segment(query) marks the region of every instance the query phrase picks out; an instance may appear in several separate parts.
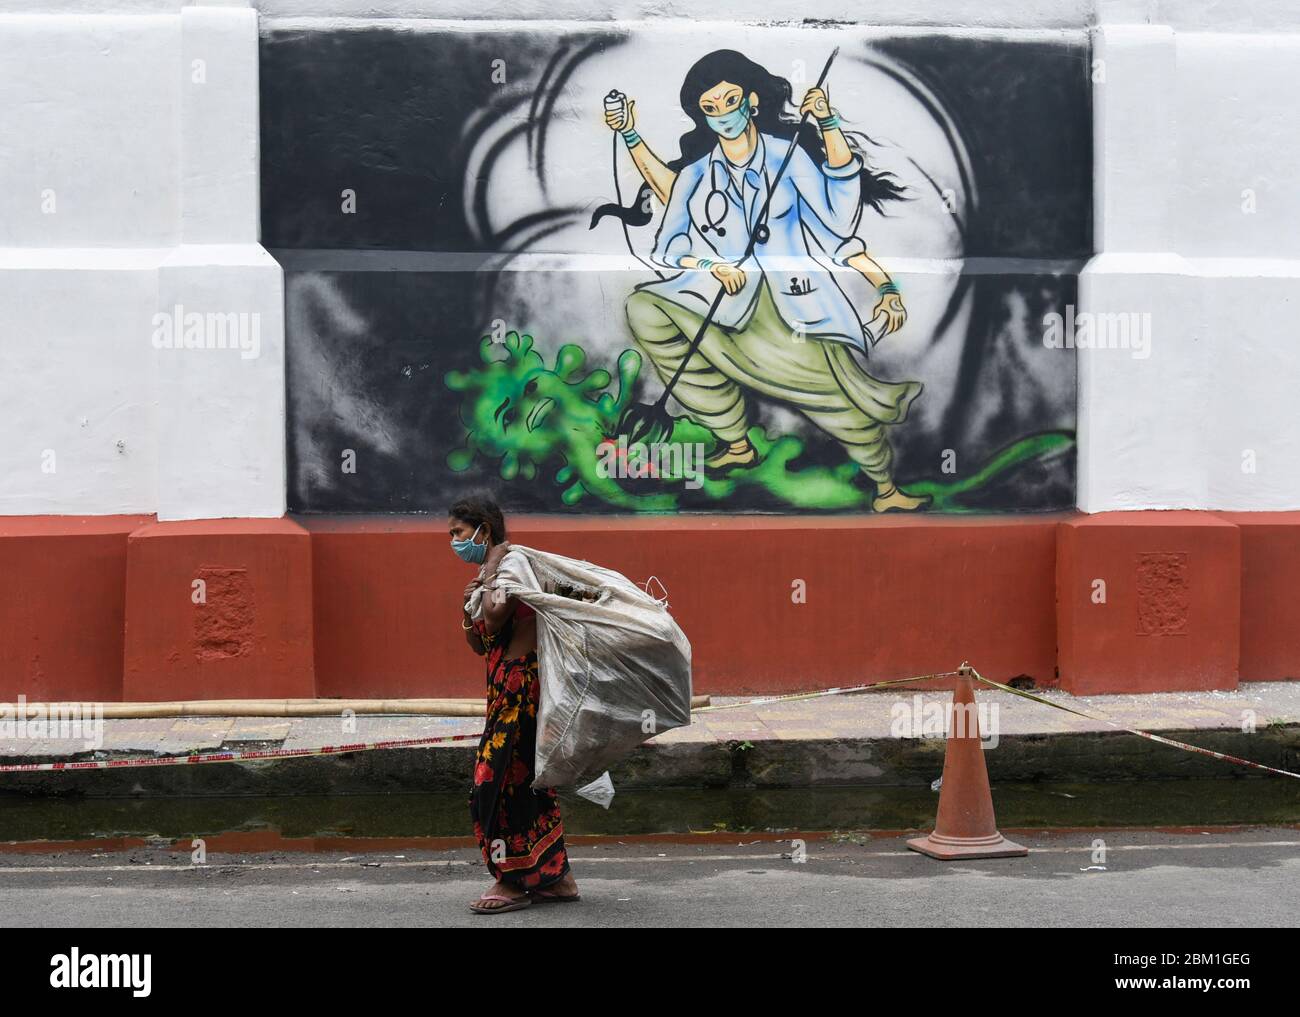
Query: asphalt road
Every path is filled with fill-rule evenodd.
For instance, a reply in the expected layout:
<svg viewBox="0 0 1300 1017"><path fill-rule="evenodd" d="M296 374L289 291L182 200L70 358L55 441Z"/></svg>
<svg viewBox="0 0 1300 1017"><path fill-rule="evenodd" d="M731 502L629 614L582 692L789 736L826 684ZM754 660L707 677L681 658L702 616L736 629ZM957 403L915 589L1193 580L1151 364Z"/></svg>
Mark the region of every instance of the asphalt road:
<svg viewBox="0 0 1300 1017"><path fill-rule="evenodd" d="M353 854L210 855L205 865L191 865L189 856L158 847L115 854L0 854L0 927L381 926L647 926L767 927L832 926L911 927L992 926L1166 928L1293 926L1300 909L1300 829L1255 828L1196 831L1066 831L1014 837L1032 850L1027 858L944 863L915 854L897 840L807 840L805 863L790 860L790 841L579 843L569 853L584 900L570 904L541 904L510 914L476 917L465 906L491 882L471 849ZM1107 848L1104 868L1094 868L1093 841L1101 839Z"/></svg>

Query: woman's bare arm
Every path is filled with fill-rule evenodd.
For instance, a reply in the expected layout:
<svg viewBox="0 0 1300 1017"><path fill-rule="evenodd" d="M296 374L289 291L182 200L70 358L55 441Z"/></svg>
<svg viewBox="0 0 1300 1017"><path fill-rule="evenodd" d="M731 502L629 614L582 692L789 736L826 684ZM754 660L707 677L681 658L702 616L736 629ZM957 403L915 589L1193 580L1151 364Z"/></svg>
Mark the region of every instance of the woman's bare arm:
<svg viewBox="0 0 1300 1017"><path fill-rule="evenodd" d="M821 136L827 159L827 165L834 169L847 165L852 159L853 153L841 129L837 126L821 128ZM822 89L814 87L807 90L800 108L801 117L809 112L820 121L826 120L831 117L832 112L827 93Z"/></svg>
<svg viewBox="0 0 1300 1017"><path fill-rule="evenodd" d="M667 204L676 178L676 173L665 165L653 152L645 141L638 137L634 144L628 146L628 151L639 173L661 203ZM635 99L627 103L626 110L605 111L606 124L613 130L623 133L632 131L635 123Z"/></svg>
<svg viewBox="0 0 1300 1017"><path fill-rule="evenodd" d="M864 252L854 255L847 259L847 264L863 275L872 286L877 288L890 281L890 277L877 262Z"/></svg>
<svg viewBox="0 0 1300 1017"><path fill-rule="evenodd" d="M465 587L463 598L463 605L461 626L465 633L467 644L476 654L481 656L486 652L486 648L477 630L473 625L473 620L465 606L468 602L474 590L481 584L477 578Z"/></svg>
<svg viewBox="0 0 1300 1017"><path fill-rule="evenodd" d="M514 613L518 600L513 596L506 596L497 591L488 591L484 597L483 615L485 628L490 635L496 635Z"/></svg>
<svg viewBox="0 0 1300 1017"><path fill-rule="evenodd" d="M677 174L664 164L653 152L645 141L642 140L629 151L635 166L660 202L666 204L671 193Z"/></svg>
<svg viewBox="0 0 1300 1017"><path fill-rule="evenodd" d="M501 561L510 548L508 543L503 542L491 548L485 561L482 583L484 587L482 606L485 628L490 635L496 635L513 614L518 602L516 598L493 588L497 570Z"/></svg>
<svg viewBox="0 0 1300 1017"><path fill-rule="evenodd" d="M887 317L886 334L896 332L906 322L907 314L901 295L897 292L882 292L872 312L873 319L883 311ZM864 252L847 258L847 264L863 275L871 285L875 287L879 293L881 287L893 282L887 272L873 259Z"/></svg>

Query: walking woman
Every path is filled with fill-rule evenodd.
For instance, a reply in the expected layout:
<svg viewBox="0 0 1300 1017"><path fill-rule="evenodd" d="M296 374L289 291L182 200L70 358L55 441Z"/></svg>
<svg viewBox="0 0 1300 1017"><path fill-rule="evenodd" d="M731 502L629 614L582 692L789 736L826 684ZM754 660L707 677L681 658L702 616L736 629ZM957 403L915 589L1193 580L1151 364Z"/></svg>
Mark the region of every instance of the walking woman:
<svg viewBox="0 0 1300 1017"><path fill-rule="evenodd" d="M480 915L517 910L538 902L579 900L564 844L561 814L556 789L532 790L539 695L536 620L533 610L515 597L492 594L496 570L509 549L503 514L495 502L483 496L459 499L448 512L452 551L465 562L482 565L478 576L464 589L465 604L478 586L485 587L481 620L474 620L463 606L461 626L471 650L486 658L487 721L477 751L470 802L474 831L485 862L496 883L469 907Z"/></svg>

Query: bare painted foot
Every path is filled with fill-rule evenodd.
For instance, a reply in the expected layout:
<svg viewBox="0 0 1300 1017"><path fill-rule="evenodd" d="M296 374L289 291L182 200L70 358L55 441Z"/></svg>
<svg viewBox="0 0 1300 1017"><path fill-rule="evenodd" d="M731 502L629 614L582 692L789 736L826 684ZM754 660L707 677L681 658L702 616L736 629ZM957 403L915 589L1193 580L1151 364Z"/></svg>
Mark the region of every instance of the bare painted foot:
<svg viewBox="0 0 1300 1017"><path fill-rule="evenodd" d="M527 897L527 893L519 890L512 885L498 881L484 893L484 897L491 895L507 897L512 901ZM480 900L470 902L471 907L476 907L487 910L496 910L509 905L509 901L487 900L480 898Z"/></svg>
<svg viewBox="0 0 1300 1017"><path fill-rule="evenodd" d="M705 461L705 466L712 469L718 469L733 466L740 466L752 464L757 459L757 451L750 441L746 437L738 441L730 443L727 447L715 453Z"/></svg>
<svg viewBox="0 0 1300 1017"><path fill-rule="evenodd" d="M881 489L879 494L873 500L872 507L875 512L881 513L889 511L912 511L927 505L931 500L931 496L927 495L916 497L907 494L891 483L888 487Z"/></svg>

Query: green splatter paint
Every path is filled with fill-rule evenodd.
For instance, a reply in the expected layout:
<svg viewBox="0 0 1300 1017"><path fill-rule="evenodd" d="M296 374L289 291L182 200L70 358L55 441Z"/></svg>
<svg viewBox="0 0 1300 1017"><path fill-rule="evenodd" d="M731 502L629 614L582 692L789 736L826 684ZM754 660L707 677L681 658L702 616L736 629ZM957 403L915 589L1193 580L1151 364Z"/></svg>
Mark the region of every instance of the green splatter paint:
<svg viewBox="0 0 1300 1017"><path fill-rule="evenodd" d="M1074 446L1074 436L1068 432L1056 431L1036 434L1017 441L999 451L980 469L966 478L946 483L931 481L918 481L908 485L908 493L915 495L932 495L931 510L956 513L978 511L961 505L958 499L960 495L981 489L1000 475L1013 468L1032 461L1047 458L1067 451Z"/></svg>
<svg viewBox="0 0 1300 1017"><path fill-rule="evenodd" d="M637 511L665 513L677 510L688 479L618 479L601 468L615 450L608 447L623 412L631 400L643 362L636 350L626 349L618 358L616 392L606 392L613 379L605 369L586 370L586 352L574 343L561 346L549 368L528 335L510 331L500 343L485 335L479 346L483 366L470 372L449 372L444 380L450 389L463 394L461 413L466 432L465 445L450 453L446 462L453 471L466 471L479 456L496 464L499 475L506 481L533 481L551 468L564 504L572 506L591 496L606 504ZM869 509L872 494L855 482L860 469L855 464L790 466L806 450L803 440L789 434L773 438L756 425L748 433L761 458L755 466L713 472L695 480L699 494L721 506L735 494L757 489L793 508L827 510ZM949 483L922 481L905 486L907 493L933 496L932 510L966 513L959 496L979 490L1011 468L1071 448L1074 438L1064 431L1030 436L1000 451L974 475ZM676 418L667 443L709 449L716 443L712 434L685 416Z"/></svg>
<svg viewBox="0 0 1300 1017"><path fill-rule="evenodd" d="M487 335L479 343L483 368L472 372L449 372L445 380L450 389L464 393L461 419L467 430L466 445L449 453L448 466L462 472L480 455L497 463L502 480L533 480L547 467L555 468L554 481L562 487L561 500L571 506L590 494L612 505L650 511L672 511L676 505L675 494L635 495L624 490L613 478L600 475L596 450L606 434L611 433L631 397L641 365L640 354L628 349L619 357L617 368L619 382L616 395L603 391L612 383L608 371L597 369L585 374L586 353L574 343L560 347L551 368L535 350L533 337L511 331L500 344Z"/></svg>

